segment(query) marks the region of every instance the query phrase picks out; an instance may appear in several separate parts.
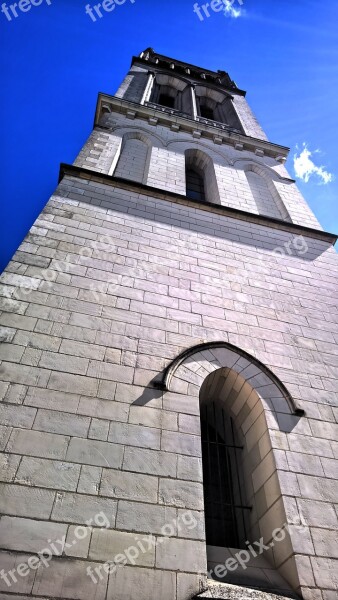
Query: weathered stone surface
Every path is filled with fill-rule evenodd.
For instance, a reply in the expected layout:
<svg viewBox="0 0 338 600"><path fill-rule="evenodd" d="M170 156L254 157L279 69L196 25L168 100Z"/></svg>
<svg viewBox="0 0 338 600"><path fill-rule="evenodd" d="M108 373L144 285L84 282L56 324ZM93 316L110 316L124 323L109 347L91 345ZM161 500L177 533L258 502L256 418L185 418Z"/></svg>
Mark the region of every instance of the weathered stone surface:
<svg viewBox="0 0 338 600"><path fill-rule="evenodd" d="M117 531L103 530L95 530L92 535L91 543L90 547L89 558L96 561L106 561L108 555L113 564L119 555L124 554L125 558L122 564L135 564L139 566L149 567L153 567L155 563L155 546L145 540L143 544L139 537L131 533ZM136 542L140 542L139 546Z"/></svg>
<svg viewBox="0 0 338 600"><path fill-rule="evenodd" d="M118 510L116 524L117 528L129 531L158 534L166 535L164 529L167 524L177 533L176 512L174 508L158 506L153 506L149 509L149 505L136 502L129 502L121 500L118 505Z"/></svg>
<svg viewBox="0 0 338 600"><path fill-rule="evenodd" d="M219 583L208 579L207 582L207 590L196 596L196 600L200 598L213 598L217 600L225 599L226 600L283 600L286 598L290 598L290 595L278 594L238 586L230 584Z"/></svg>
<svg viewBox="0 0 338 600"><path fill-rule="evenodd" d="M7 482L13 481L21 459L22 457L11 454L6 454L4 453L0 455L0 481Z"/></svg>
<svg viewBox="0 0 338 600"><path fill-rule="evenodd" d="M94 569L98 564L85 561L61 559L52 561L47 567L43 566L39 567L35 580L33 590L33 594L40 596L62 598L73 600L86 600L93 597L97 600L104 600L107 582L107 575L103 570L102 578L97 577L95 583L87 574L87 567Z"/></svg>
<svg viewBox="0 0 338 600"><path fill-rule="evenodd" d="M115 600L116 597L122 600L130 600L134 595L137 589L137 595L139 600L149 600L149 593L155 598L161 598L161 600L173 600L176 596L176 580L174 572L140 568L125 567L118 568L114 574L109 577L109 585L107 597L108 600Z"/></svg>
<svg viewBox="0 0 338 600"><path fill-rule="evenodd" d="M158 480L156 477L144 475L145 474L131 473L110 469L104 469L103 472L100 487L100 495L123 499L145 502L156 503L158 498Z"/></svg>
<svg viewBox="0 0 338 600"><path fill-rule="evenodd" d="M69 441L69 437L68 437L35 431L27 431L18 429L14 429L11 436L7 447L8 451L13 453L47 458L64 459L66 455L67 448Z"/></svg>
<svg viewBox="0 0 338 600"><path fill-rule="evenodd" d="M58 461L43 460L38 458L31 458L23 457L15 479L17 483L45 488L50 488L60 490L76 491L77 484L80 474L80 465Z"/></svg>
<svg viewBox="0 0 338 600"><path fill-rule="evenodd" d="M70 525L68 530L64 552L66 556L78 558L87 558L88 554L92 531L91 527L76 526Z"/></svg>
<svg viewBox="0 0 338 600"><path fill-rule="evenodd" d="M183 572L194 572L192 573L204 572L206 567L206 548L204 543L195 541L176 539L165 539L158 549L156 557L156 565L158 568L167 569L170 567Z"/></svg>
<svg viewBox="0 0 338 600"><path fill-rule="evenodd" d="M102 515L102 519L98 519L100 524L107 527L114 527L117 507L117 502L113 500L84 495L61 492L56 495L56 501L52 513L53 520L62 522L91 525L95 526L96 521L95 519L97 515Z"/></svg>
<svg viewBox="0 0 338 600"><path fill-rule="evenodd" d="M177 463L177 457L175 454L156 451L139 449L126 446L123 463L123 470L150 474L155 475L174 477L176 475Z"/></svg>
<svg viewBox="0 0 338 600"><path fill-rule="evenodd" d="M73 438L70 443L66 456L68 460L83 464L113 468L120 468L122 463L123 451L123 447L115 444L107 443L94 440L86 440L77 438Z"/></svg>
<svg viewBox="0 0 338 600"><path fill-rule="evenodd" d="M178 480L164 479L160 479L159 492L159 502L162 504L199 510L203 510L204 506L203 499L203 487L201 483L194 483Z"/></svg>
<svg viewBox="0 0 338 600"><path fill-rule="evenodd" d="M35 569L30 568L28 562L31 557L31 554L17 554L5 552L0 552L0 561L1 567L6 575L12 570L14 578L9 575L7 578L0 578L0 592L4 592L4 595L7 596L6 592L10 592L10 597L13 598L12 594L30 594L33 586L36 573ZM17 570L22 565L26 566L22 572L27 574L24 576L19 576Z"/></svg>
<svg viewBox="0 0 338 600"><path fill-rule="evenodd" d="M0 512L5 515L14 515L32 518L48 519L50 516L55 496L55 492L45 490L30 488L26 488L18 485L0 484Z"/></svg>
<svg viewBox="0 0 338 600"><path fill-rule="evenodd" d="M135 425L120 423L111 423L108 440L118 444L123 444L143 448L160 449L160 431L157 429Z"/></svg>
<svg viewBox="0 0 338 600"><path fill-rule="evenodd" d="M67 526L62 524L10 517L3 516L0 521L0 533L2 548L8 550L15 550L38 553L43 551L46 547L51 549L52 554L59 556L62 554L64 546L64 537L67 531Z"/></svg>

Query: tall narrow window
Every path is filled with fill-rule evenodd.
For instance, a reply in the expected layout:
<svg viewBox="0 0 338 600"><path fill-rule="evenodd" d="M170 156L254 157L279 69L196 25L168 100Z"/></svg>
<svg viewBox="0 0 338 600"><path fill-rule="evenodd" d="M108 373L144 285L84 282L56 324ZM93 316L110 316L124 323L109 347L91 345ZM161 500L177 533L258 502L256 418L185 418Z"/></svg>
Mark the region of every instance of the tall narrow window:
<svg viewBox="0 0 338 600"><path fill-rule="evenodd" d="M201 435L204 491L206 538L207 545L235 548L241 548L247 538L247 529L246 525L249 507L245 505L243 494L244 485L240 465L242 448L237 439L232 420L216 402L201 406Z"/></svg>
<svg viewBox="0 0 338 600"><path fill-rule="evenodd" d="M114 176L132 180L142 183L146 181L147 177L147 169L148 145L143 141L135 137L128 137L124 139L122 150L114 173Z"/></svg>
<svg viewBox="0 0 338 600"><path fill-rule="evenodd" d="M186 171L186 193L187 197L196 200L205 201L206 198L205 195L204 179L196 170L192 168L188 168Z"/></svg>

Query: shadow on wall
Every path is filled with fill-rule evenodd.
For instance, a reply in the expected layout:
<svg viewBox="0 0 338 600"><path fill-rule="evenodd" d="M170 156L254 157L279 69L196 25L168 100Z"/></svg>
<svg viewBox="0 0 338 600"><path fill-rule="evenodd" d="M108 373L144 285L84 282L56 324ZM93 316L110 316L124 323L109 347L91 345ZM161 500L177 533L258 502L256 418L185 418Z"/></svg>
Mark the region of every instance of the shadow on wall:
<svg viewBox="0 0 338 600"><path fill-rule="evenodd" d="M217 255L222 258L226 250L228 259L240 260L237 253L238 247L243 246L251 247L269 255L271 261L271 252L276 256L276 269L280 260L284 258L312 262L331 247L332 243L322 240L309 238L302 234L281 229L277 223L275 228L259 222L261 217L254 215L249 216L255 220L252 224L243 214L243 218L236 215L230 217L219 212L211 213L207 204L207 212L203 210L205 203L192 200L183 203L174 201L154 202L154 189L149 187L149 195L144 194L144 188L135 195L135 199L126 196L124 188L119 196L119 188L112 189L111 194L98 198L97 190L93 189L92 197L87 195L92 185L95 189L95 181L84 186L86 194L81 196L81 202L98 206L116 213L123 213L140 219L173 227L180 230L180 239L185 248L189 248L189 242L193 250L200 240L193 240L193 234L203 234L205 241L213 247L213 256ZM73 190L66 175L60 183L54 196L60 195L78 201L79 197L78 192ZM230 248L217 247L218 240L223 240L230 243ZM133 186L133 181L119 179L115 182L124 185ZM78 190L81 186L81 179L76 178L75 183ZM260 258L262 262L262 266L266 267L263 254ZM44 208L44 213L48 213L48 205ZM213 205L214 209L221 210L218 206ZM195 214L190 213L193 207ZM166 198L166 191L162 194Z"/></svg>

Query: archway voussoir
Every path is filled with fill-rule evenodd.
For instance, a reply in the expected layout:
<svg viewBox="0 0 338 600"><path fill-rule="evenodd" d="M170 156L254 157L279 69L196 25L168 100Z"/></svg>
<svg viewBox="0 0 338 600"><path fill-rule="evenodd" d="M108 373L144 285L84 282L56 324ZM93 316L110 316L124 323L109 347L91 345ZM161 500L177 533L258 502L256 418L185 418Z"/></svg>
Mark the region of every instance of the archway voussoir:
<svg viewBox="0 0 338 600"><path fill-rule="evenodd" d="M201 353L205 360L214 368L218 368L222 366L223 366L214 355L212 351L208 349L204 350Z"/></svg>
<svg viewBox="0 0 338 600"><path fill-rule="evenodd" d="M201 363L203 360L202 354L199 353L190 359L187 359L184 364L186 368L194 372L196 372L200 369L201 365Z"/></svg>
<svg viewBox="0 0 338 600"><path fill-rule="evenodd" d="M241 371L241 375L247 380L251 379L251 378L256 376L262 373L262 370L257 366L252 363L251 362L248 366Z"/></svg>
<svg viewBox="0 0 338 600"><path fill-rule="evenodd" d="M244 357L240 357L236 363L236 371L240 373L253 364L245 358Z"/></svg>
<svg viewBox="0 0 338 600"><path fill-rule="evenodd" d="M220 366L232 368L236 363L238 360L238 354L236 354L230 350L229 350L225 348L215 348L210 351L217 361L219 362Z"/></svg>
<svg viewBox="0 0 338 600"><path fill-rule="evenodd" d="M192 383L192 384L201 386L203 382L204 378L203 376L198 374L194 371L184 366L181 366L178 371L177 378L188 383Z"/></svg>
<svg viewBox="0 0 338 600"><path fill-rule="evenodd" d="M271 378L265 373L261 371L258 374L248 378L247 380L249 381L251 385L257 389L271 384Z"/></svg>
<svg viewBox="0 0 338 600"><path fill-rule="evenodd" d="M173 393L188 395L188 383L176 377L172 380L172 382L170 387L170 391L175 392Z"/></svg>

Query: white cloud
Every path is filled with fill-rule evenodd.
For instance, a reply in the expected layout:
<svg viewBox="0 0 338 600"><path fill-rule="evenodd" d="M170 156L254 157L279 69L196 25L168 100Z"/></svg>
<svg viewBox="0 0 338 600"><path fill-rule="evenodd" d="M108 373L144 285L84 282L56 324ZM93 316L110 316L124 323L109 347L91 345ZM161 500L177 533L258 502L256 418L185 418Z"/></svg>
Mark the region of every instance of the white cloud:
<svg viewBox="0 0 338 600"><path fill-rule="evenodd" d="M235 1L236 0L222 0L225 6L224 8L224 12L225 16L229 17L236 18L240 17L242 14L242 9L240 8L234 8L233 5ZM239 4L243 4L243 0L238 0Z"/></svg>
<svg viewBox="0 0 338 600"><path fill-rule="evenodd" d="M328 184L334 180L334 175L328 171L325 167L321 166L316 166L312 159L313 152L310 151L305 143L303 143L303 149L298 156L297 152L294 156L294 168L296 176L297 177L302 180L307 184L312 176L316 176L320 179L320 183L324 184ZM319 151L315 151L316 153Z"/></svg>

